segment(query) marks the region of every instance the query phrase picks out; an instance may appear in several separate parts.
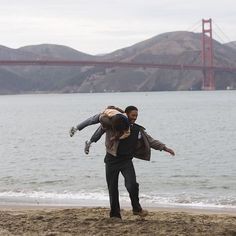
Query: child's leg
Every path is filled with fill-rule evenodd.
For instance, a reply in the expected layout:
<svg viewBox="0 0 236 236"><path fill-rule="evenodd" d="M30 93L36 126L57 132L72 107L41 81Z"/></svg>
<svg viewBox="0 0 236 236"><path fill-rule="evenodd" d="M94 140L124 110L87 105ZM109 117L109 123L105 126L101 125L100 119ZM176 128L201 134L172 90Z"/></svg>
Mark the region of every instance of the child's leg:
<svg viewBox="0 0 236 236"><path fill-rule="evenodd" d="M89 152L90 147L93 142L97 142L102 136L105 132L105 130L101 127L103 126L99 126L99 127L94 133L90 139L90 140L85 142L85 146L84 150L85 154L88 154Z"/></svg>
<svg viewBox="0 0 236 236"><path fill-rule="evenodd" d="M88 126L99 123L99 120L100 114L97 114L87 119L76 126L77 130L79 130L79 131L83 129Z"/></svg>
<svg viewBox="0 0 236 236"><path fill-rule="evenodd" d="M79 130L79 131L83 129L88 126L99 123L99 120L100 114L97 114L87 119L79 124L75 127L72 127L69 132L69 133L72 138L74 134Z"/></svg>

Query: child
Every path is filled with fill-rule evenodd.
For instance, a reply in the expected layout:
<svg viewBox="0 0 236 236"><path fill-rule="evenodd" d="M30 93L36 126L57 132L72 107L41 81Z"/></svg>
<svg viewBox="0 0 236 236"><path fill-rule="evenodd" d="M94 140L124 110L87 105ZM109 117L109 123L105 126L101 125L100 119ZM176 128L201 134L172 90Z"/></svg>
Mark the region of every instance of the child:
<svg viewBox="0 0 236 236"><path fill-rule="evenodd" d="M102 132L104 133L106 130L111 129L114 131L114 135L115 136L111 137L111 141L113 141L117 139L123 139L129 136L130 132L129 125L129 121L127 116L122 109L119 108L114 106L108 106L103 112L95 115L87 119L79 124L75 127L70 128L70 136L72 137L78 130L80 131L86 127L91 125L100 123L101 125ZM91 140L90 141L86 141L87 149L85 146L85 153L88 154L89 152L89 148L92 142L97 142L91 138Z"/></svg>
<svg viewBox="0 0 236 236"><path fill-rule="evenodd" d="M85 154L88 154L89 152L90 147L92 143L96 143L102 136L105 132L101 125L94 133L90 139L89 141L85 141L85 145L84 150ZM133 106L129 106L125 108L125 113L128 118L130 125L131 125L136 121L137 117L137 108ZM119 108L122 113L123 111Z"/></svg>

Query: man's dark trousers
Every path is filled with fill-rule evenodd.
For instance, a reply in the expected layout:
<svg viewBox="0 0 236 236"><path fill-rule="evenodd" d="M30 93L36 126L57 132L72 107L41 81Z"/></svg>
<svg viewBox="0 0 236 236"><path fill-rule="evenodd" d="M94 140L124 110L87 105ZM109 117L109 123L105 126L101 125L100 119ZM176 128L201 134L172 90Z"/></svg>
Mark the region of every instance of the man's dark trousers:
<svg viewBox="0 0 236 236"><path fill-rule="evenodd" d="M106 162L106 179L108 187L109 192L110 206L111 210L110 211L110 217L117 217L121 218L120 211L119 197L118 184L119 175L120 171L121 173L124 177L125 182L125 186L128 192L129 192L129 196L131 200L132 208L133 206L133 211L140 211L142 210L141 206L139 202L139 185L136 181L136 176L132 160L132 158L127 158L120 160L119 159L119 157L114 157L107 153L106 158L118 159L119 161L113 162Z"/></svg>

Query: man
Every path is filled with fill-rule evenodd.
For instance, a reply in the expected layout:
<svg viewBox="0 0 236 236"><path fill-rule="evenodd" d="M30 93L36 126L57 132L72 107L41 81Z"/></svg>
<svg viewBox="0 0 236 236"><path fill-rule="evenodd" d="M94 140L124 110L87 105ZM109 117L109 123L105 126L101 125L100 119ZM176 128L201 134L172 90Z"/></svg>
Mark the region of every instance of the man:
<svg viewBox="0 0 236 236"><path fill-rule="evenodd" d="M130 134L127 138L123 139L116 140L111 143L112 130L106 130L106 143L105 141L106 149L106 155L104 160L105 164L106 172L106 179L109 193L110 207L110 217L121 218L119 201L118 182L119 173L123 174L125 181L125 186L128 192L130 197L134 215L138 215L144 217L149 213L147 211L142 209L139 200L139 185L136 180L136 176L135 171L132 160L133 157L149 161L151 156L151 148L162 151L162 150L169 153L173 156L175 155L174 151L166 146L166 145L157 140L155 140L149 135L145 132L145 128L135 123L138 116L138 109L134 106L129 106L124 110L127 115L130 123ZM95 133L95 141L99 139L104 132L100 127Z"/></svg>

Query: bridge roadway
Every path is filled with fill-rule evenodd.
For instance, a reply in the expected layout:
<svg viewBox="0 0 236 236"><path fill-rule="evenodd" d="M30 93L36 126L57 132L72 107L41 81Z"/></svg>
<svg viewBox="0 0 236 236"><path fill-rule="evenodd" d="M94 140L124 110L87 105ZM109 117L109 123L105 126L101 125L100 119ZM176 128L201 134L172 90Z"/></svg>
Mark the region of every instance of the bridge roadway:
<svg viewBox="0 0 236 236"><path fill-rule="evenodd" d="M147 63L131 62L109 61L90 61L70 60L0 60L0 66L101 66L114 67L143 68L158 68L162 69L183 70L208 70L221 71L236 72L236 67L213 66L212 67L208 66L197 65L175 64L167 64Z"/></svg>

